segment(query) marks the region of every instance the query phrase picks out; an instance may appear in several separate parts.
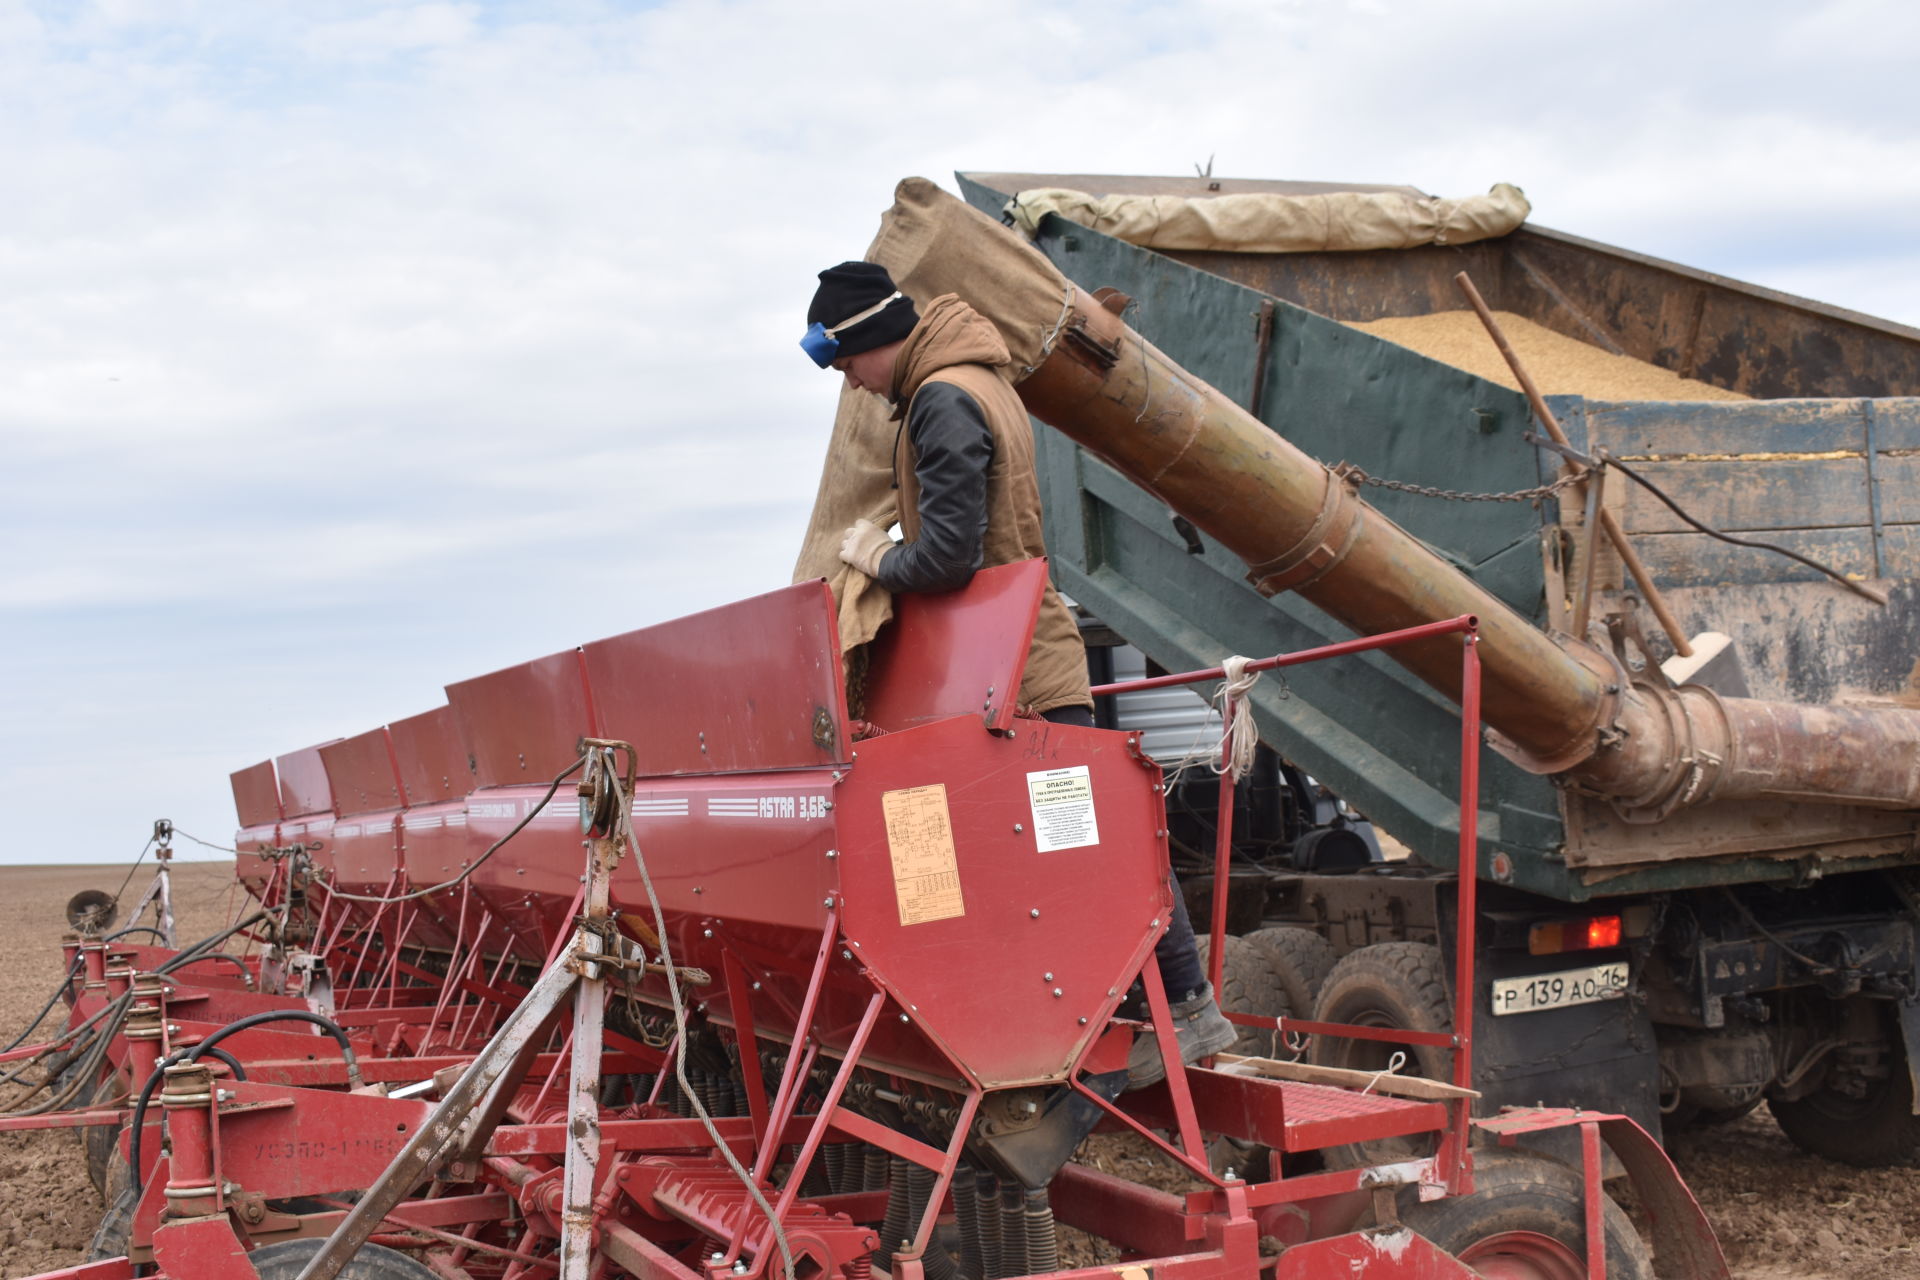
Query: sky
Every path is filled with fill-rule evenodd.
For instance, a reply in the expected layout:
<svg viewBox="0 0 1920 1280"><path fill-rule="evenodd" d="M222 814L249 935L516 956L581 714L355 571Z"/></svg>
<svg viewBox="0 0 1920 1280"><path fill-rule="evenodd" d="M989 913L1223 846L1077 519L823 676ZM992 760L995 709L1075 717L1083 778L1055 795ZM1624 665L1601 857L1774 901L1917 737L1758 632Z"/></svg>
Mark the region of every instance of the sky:
<svg viewBox="0 0 1920 1280"><path fill-rule="evenodd" d="M658 3L235 3L231 0L0 0L0 822L0 863L128 862L160 816L215 844L232 835L231 770L431 708L448 682L786 584L821 465L837 391L796 349L817 269L863 252L899 178L981 171L1186 174L1212 156L1216 175L1413 184L1440 196L1520 184L1539 224L1910 324L1920 324L1920 128L1910 83L1920 6L1874 0L1810 3L1262 1L865 3L681 0Z"/></svg>

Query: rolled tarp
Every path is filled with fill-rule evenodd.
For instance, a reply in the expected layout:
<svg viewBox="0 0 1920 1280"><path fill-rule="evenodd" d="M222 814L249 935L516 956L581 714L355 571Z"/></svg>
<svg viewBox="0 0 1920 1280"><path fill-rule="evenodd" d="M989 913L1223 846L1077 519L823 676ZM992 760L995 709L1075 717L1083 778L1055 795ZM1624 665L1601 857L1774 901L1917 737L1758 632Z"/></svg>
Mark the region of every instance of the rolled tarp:
<svg viewBox="0 0 1920 1280"><path fill-rule="evenodd" d="M1252 192L1198 198L1169 195L1097 195L1061 188L1041 188L1020 192L1006 205L1006 212L1028 236L1034 235L1041 219L1049 213L1127 242L1154 249L1273 253L1401 249L1430 244L1459 245L1505 235L1522 225L1531 208L1520 188L1500 182L1485 195L1455 199L1419 197L1400 192L1344 192L1296 196Z"/></svg>

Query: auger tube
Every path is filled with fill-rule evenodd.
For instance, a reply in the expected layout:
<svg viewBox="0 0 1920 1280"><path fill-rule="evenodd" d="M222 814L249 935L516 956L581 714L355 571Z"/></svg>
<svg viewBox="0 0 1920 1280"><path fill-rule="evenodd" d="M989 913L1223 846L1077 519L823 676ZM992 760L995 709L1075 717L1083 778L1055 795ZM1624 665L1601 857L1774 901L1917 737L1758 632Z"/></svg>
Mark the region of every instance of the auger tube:
<svg viewBox="0 0 1920 1280"><path fill-rule="evenodd" d="M1705 688L1634 683L1610 655L1581 639L1542 631L1359 498L1329 470L1157 350L1093 297L1076 289L1070 315L1046 359L1017 387L1029 411L1113 465L1247 562L1250 580L1266 595L1292 589L1358 632L1386 631L1469 613L1481 619L1485 714L1494 747L1533 773L1561 775L1607 797L1627 817L1654 821L1677 809L1714 800L1767 797L1901 809L1920 806L1920 713L1903 709L1814 706L1722 697ZM1440 641L1396 650L1394 657L1435 689L1458 698L1459 662L1452 645Z"/></svg>

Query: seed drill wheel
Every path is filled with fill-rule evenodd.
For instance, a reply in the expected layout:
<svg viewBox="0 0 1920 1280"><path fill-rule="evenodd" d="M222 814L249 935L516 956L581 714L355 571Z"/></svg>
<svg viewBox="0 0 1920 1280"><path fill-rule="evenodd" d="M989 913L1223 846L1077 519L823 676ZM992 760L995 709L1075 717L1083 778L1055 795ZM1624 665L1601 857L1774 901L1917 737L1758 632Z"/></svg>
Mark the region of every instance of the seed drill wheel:
<svg viewBox="0 0 1920 1280"><path fill-rule="evenodd" d="M118 905L114 897L101 890L89 889L74 895L66 905L65 916L70 927L85 937L98 937L106 933L117 920Z"/></svg>
<svg viewBox="0 0 1920 1280"><path fill-rule="evenodd" d="M1422 1203L1416 1187L1402 1190L1398 1204L1401 1222L1489 1280L1586 1280L1585 1203L1581 1176L1574 1169L1544 1157L1491 1148L1476 1153L1473 1194ZM1602 1201L1608 1280L1654 1280L1650 1253L1623 1211L1609 1197Z"/></svg>
<svg viewBox="0 0 1920 1280"><path fill-rule="evenodd" d="M432 1270L397 1251L369 1243L362 1246L356 1255L339 1273L339 1280L438 1280ZM317 1239L297 1239L267 1245L253 1251L248 1257L262 1280L295 1280L325 1242Z"/></svg>

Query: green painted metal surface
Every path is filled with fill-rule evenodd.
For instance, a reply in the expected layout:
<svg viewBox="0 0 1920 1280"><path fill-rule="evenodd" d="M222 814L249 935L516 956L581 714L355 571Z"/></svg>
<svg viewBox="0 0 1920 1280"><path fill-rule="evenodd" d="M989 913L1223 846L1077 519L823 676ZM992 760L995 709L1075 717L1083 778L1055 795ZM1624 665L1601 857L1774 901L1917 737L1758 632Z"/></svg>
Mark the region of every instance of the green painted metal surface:
<svg viewBox="0 0 1920 1280"><path fill-rule="evenodd" d="M1327 463L1354 462L1372 476L1476 494L1534 488L1554 473L1553 461L1522 440L1531 418L1521 394L1216 275L1052 218L1043 223L1037 247L1083 289L1111 286L1132 297L1127 323L1188 370L1246 406L1253 399L1261 304L1274 304L1260 419L1294 444ZM1265 600L1245 582L1245 565L1208 539L1203 556L1189 556L1163 504L1050 428L1035 423L1050 550L1059 587L1168 670L1210 666L1232 653L1260 656L1346 639L1353 633L1293 593ZM1263 738L1440 867L1457 861L1458 708L1388 660L1372 655L1291 670L1258 686L1250 699ZM1600 443L1623 455L1858 450L1896 469L1920 432L1920 400L1611 404L1558 395L1549 399L1577 449ZM1802 862L1760 858L1691 859L1635 867L1590 884L1560 858L1564 832L1556 786L1483 752L1481 874L1490 876L1493 851L1511 855L1513 886L1565 900L1806 875ZM1516 610L1538 622L1545 619L1543 533L1559 520L1555 503L1454 501L1370 487L1361 496ZM1680 590L1688 622L1739 630L1739 594L1757 582L1793 584L1807 575L1790 561L1730 549L1696 552L1704 537L1652 531L1639 540L1663 584ZM1863 463L1857 478L1829 465L1819 479L1834 528L1784 528L1769 540L1824 550L1871 569L1876 539L1884 562L1900 562L1920 541L1903 522L1920 506L1880 477L1872 511ZM1909 666L1920 596L1899 582L1893 616L1857 622L1864 635L1881 620ZM1863 665L1857 679L1829 677L1824 686L1878 688L1891 679L1892 650L1884 643L1867 656L1837 654L1834 663ZM1732 487L1742 514L1768 502L1699 466L1679 474L1694 486ZM959 177L963 197L996 216L1006 196ZM1784 633L1776 655L1760 636L1755 647L1785 663L1805 658ZM1772 527L1741 514L1733 527ZM1781 630L1783 619L1769 615L1756 625Z"/></svg>

